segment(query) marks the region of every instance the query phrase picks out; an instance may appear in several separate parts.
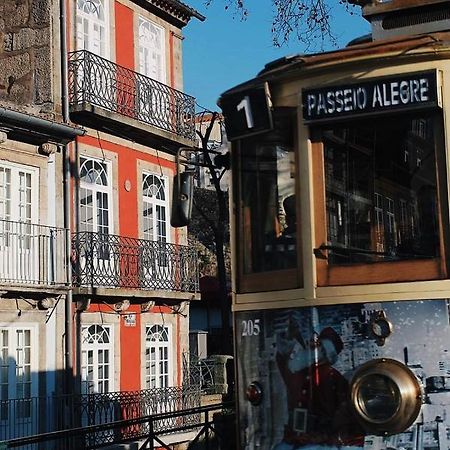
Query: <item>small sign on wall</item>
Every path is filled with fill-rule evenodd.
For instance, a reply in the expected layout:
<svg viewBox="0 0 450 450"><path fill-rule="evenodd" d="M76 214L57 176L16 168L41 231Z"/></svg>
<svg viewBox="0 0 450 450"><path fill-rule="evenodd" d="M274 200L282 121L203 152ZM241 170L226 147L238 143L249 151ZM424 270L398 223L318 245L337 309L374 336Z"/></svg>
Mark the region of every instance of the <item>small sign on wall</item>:
<svg viewBox="0 0 450 450"><path fill-rule="evenodd" d="M134 313L129 313L131 314L127 314L123 315L124 325L127 327L135 327L136 325L136 314Z"/></svg>

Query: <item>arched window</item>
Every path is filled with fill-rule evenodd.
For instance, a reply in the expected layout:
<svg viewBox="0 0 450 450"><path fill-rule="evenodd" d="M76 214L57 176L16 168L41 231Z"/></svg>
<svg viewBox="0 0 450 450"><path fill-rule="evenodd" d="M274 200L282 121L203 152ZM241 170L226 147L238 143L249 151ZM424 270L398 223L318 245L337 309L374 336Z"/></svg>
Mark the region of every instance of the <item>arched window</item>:
<svg viewBox="0 0 450 450"><path fill-rule="evenodd" d="M106 165L103 163L91 159L81 158L80 176L80 180L84 182L106 186L108 185Z"/></svg>
<svg viewBox="0 0 450 450"><path fill-rule="evenodd" d="M81 157L80 164L80 231L84 231L97 232L105 235L110 233L111 213L110 205L111 199L111 185L108 174L109 170L108 164L102 161Z"/></svg>
<svg viewBox="0 0 450 450"><path fill-rule="evenodd" d="M168 210L167 195L167 182L166 178L150 173L144 173L142 178L143 200L143 234L145 239L164 243L168 241L168 228L167 215Z"/></svg>
<svg viewBox="0 0 450 450"><path fill-rule="evenodd" d="M105 0L77 0L77 16L76 35L77 49L81 49L88 50L100 56L109 58L107 28L107 10L105 6Z"/></svg>
<svg viewBox="0 0 450 450"><path fill-rule="evenodd" d="M171 377L172 343L170 330L167 326L159 325L146 326L145 378L145 386L147 389L167 387L171 386Z"/></svg>
<svg viewBox="0 0 450 450"><path fill-rule="evenodd" d="M113 390L113 349L112 330L110 326L97 324L86 326L82 326L82 387L83 393L106 393Z"/></svg>

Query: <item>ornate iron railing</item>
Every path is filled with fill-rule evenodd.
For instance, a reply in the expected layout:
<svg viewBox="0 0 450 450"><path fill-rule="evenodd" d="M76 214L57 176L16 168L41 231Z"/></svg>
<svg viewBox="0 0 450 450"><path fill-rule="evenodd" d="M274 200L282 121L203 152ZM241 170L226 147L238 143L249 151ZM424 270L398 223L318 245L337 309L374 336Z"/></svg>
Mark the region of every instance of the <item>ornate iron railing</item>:
<svg viewBox="0 0 450 450"><path fill-rule="evenodd" d="M173 133L190 140L195 140L195 125L194 121L195 109L195 99L192 97L155 80L121 66L85 50L81 50L69 54L69 80L70 102L72 106L86 103L100 107L140 121Z"/></svg>
<svg viewBox="0 0 450 450"><path fill-rule="evenodd" d="M88 426L104 424L122 420L137 418L154 414L179 411L200 406L200 391L197 389L181 387L169 387L137 391L121 392L115 392L103 394L90 394L77 397L73 397L73 410L76 415L82 422L74 425ZM122 440L137 439L149 433L149 423L142 423L115 430L107 430L86 436L87 446L95 446L101 444L118 442ZM180 417L170 417L156 421L153 425L154 431L168 433L175 427L181 425L188 425L199 422L199 417L194 415Z"/></svg>
<svg viewBox="0 0 450 450"><path fill-rule="evenodd" d="M66 268L67 261L65 250L68 237L68 230L61 228L52 227L30 223L5 220L0 220L0 283L40 285L67 285Z"/></svg>
<svg viewBox="0 0 450 450"><path fill-rule="evenodd" d="M171 412L159 413L139 417L83 427L78 426L54 431L46 432L4 440L0 440L0 448L15 448L31 450L44 448L46 450L59 450L63 448L67 450L92 450L105 447L116 448L115 444L122 444L139 439L138 445L140 449L156 450L162 448L169 450L173 449L173 440L169 438L169 434L184 433L181 437L182 441L186 441L186 432L192 432L196 434L189 444L189 448L220 448L235 449L236 438L234 433L236 420L234 402L222 402ZM122 434L121 430L138 427L144 424L149 432L129 437ZM169 433L165 430L157 430L155 426L158 421L175 418L176 422ZM109 436L115 436L114 440L109 439L105 441L90 439L89 436L105 433ZM191 424L183 418L188 416L197 418Z"/></svg>
<svg viewBox="0 0 450 450"><path fill-rule="evenodd" d="M188 387L167 387L147 390L80 395L37 397L17 399L0 400L0 441L79 427L101 425L123 420L129 420L156 414L174 412L199 407L201 394L198 389ZM80 437L79 441L72 448L90 448L148 436L150 432L148 421L114 429L106 429ZM179 416L172 415L156 420L152 424L152 431L164 434L172 433L174 428L199 424L201 419L198 413ZM69 448L59 440L47 448L52 449ZM23 450L31 450L37 448L33 445L19 446Z"/></svg>
<svg viewBox="0 0 450 450"><path fill-rule="evenodd" d="M225 373L226 369L225 363L218 357L215 355L203 359L194 354L188 354L184 353L182 356L183 368L183 378L186 385L199 390L204 394L223 394L223 380L226 379Z"/></svg>
<svg viewBox="0 0 450 450"><path fill-rule="evenodd" d="M154 290L163 290L187 292L197 292L199 277L196 251L190 247L127 237L90 232L80 232L73 235L72 245L73 282L74 286L121 288L130 288Z"/></svg>

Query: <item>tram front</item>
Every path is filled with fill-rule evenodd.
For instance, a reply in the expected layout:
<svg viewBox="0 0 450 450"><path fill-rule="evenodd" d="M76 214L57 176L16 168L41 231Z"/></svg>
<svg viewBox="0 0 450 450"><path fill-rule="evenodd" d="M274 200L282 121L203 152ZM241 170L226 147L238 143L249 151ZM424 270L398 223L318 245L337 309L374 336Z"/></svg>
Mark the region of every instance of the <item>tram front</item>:
<svg viewBox="0 0 450 450"><path fill-rule="evenodd" d="M363 11L377 26L390 30L387 37L375 29L372 39L332 52L287 58L270 64L254 79L226 92L220 99L231 144L232 172L233 298L240 449L286 450L303 449L450 449L450 362L449 281L450 243L448 149L450 98L450 31L434 31L449 9L450 1L427 0L422 2L393 0L389 2L366 2ZM426 34L393 33L393 24L422 19L436 28Z"/></svg>

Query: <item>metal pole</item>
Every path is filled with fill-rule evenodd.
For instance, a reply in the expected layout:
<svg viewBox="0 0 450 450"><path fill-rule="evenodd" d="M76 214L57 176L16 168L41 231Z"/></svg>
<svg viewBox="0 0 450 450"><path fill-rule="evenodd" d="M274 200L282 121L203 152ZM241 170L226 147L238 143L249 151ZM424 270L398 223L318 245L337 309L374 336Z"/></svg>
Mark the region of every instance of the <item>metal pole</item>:
<svg viewBox="0 0 450 450"><path fill-rule="evenodd" d="M153 439L154 433L154 425L153 416L151 416L150 419L149 423L150 443L150 450L154 450L154 437Z"/></svg>
<svg viewBox="0 0 450 450"><path fill-rule="evenodd" d="M209 411L206 411L205 418L205 442L206 450L208 450L210 449L209 440L210 433L209 432Z"/></svg>
<svg viewBox="0 0 450 450"><path fill-rule="evenodd" d="M67 40L67 13L66 0L60 0L60 30L61 60L61 102L62 114L64 123L69 123L69 107L68 84L68 64L67 57L68 59Z"/></svg>
<svg viewBox="0 0 450 450"><path fill-rule="evenodd" d="M73 300L71 264L71 234L69 230L69 235L66 241L66 278L69 285L69 289L66 296L65 309L65 347L64 351L65 371L65 393L69 394L73 392L73 335L72 304ZM61 66L61 104L63 120L66 124L70 122L69 111L68 84L68 64L67 59L68 55L67 46L67 9L66 0L60 0L60 26ZM63 168L64 174L63 178L64 190L64 227L71 231L70 212L71 199L70 190L71 171L70 167L69 144L63 145Z"/></svg>
<svg viewBox="0 0 450 450"><path fill-rule="evenodd" d="M69 231L65 249L66 257L66 278L69 285L69 289L66 296L65 309L65 368L65 393L69 394L73 392L73 332L72 307L73 295L71 277L72 277L71 268L71 233ZM64 174L64 227L70 230L70 165L69 150L66 144L63 148Z"/></svg>

